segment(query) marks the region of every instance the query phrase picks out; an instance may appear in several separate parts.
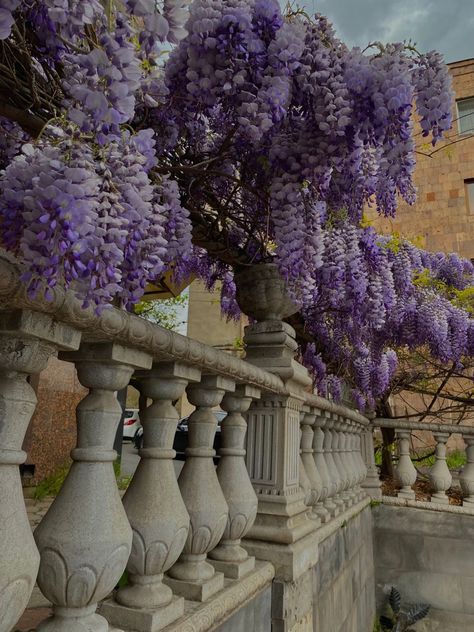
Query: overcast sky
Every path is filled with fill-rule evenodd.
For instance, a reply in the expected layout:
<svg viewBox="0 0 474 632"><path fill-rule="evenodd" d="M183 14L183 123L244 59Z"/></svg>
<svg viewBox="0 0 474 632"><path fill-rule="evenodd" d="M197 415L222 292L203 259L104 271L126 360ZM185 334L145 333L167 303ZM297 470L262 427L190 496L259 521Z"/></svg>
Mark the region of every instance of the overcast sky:
<svg viewBox="0 0 474 632"><path fill-rule="evenodd" d="M384 42L410 40L415 41L420 52L436 49L444 55L446 63L474 57L474 0L299 0L296 4L304 5L310 13L319 12L327 16L333 23L340 38L349 45L365 47L370 41L378 40Z"/></svg>

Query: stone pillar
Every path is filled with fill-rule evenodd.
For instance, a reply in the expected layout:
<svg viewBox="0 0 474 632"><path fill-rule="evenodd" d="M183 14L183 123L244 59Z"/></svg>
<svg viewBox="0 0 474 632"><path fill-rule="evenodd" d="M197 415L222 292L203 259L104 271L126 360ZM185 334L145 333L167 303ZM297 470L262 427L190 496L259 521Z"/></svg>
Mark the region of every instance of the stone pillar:
<svg viewBox="0 0 474 632"><path fill-rule="evenodd" d="M322 520L320 515L322 507L318 507L318 502L321 496L323 484L315 463L313 446L314 436L314 432L313 428L316 416L314 412L307 411L302 413L301 422L301 459L310 483L311 489L311 500L310 505L312 509L312 513L311 517L315 520L318 525Z"/></svg>
<svg viewBox="0 0 474 632"><path fill-rule="evenodd" d="M214 567L206 561L207 554L215 548L221 539L226 527L228 518L228 506L218 480L213 460L215 453L213 443L217 425L212 409L220 404L226 391L235 391L235 385L233 381L220 376L206 375L199 384L189 386L187 390L188 400L197 408L188 419L188 446L186 450L186 461L178 480L182 496L190 517L190 528L183 552L178 561L169 571L165 581L175 593L196 601L204 601L223 588L225 578L221 572L216 573Z"/></svg>
<svg viewBox="0 0 474 632"><path fill-rule="evenodd" d="M173 446L179 415L173 403L181 397L188 383L199 381L201 371L179 363L156 363L151 371L136 373L142 397L152 399L152 404L143 410L140 417L143 428L143 446L140 452L141 459L130 485L124 495L123 502L133 533L132 551L127 565L129 585L123 587L116 593L116 602L108 601L102 607L101 612L112 624L139 632L157 632L184 614L184 598L173 597L171 589L163 583L163 574L175 563L182 551L188 534L189 517L178 487L173 460L175 453Z"/></svg>
<svg viewBox="0 0 474 632"><path fill-rule="evenodd" d="M77 446L71 453L73 464L59 493L34 534L41 556L38 583L43 593L53 603L53 615L37 628L42 632L107 632L108 622L96 612L97 603L107 597L120 579L129 558L132 540L132 532L118 492L113 465L117 453L112 448L122 411L116 397L116 392L126 387L135 368L150 368L152 361L151 355L116 344L83 344L78 352L61 354L63 359L75 362L80 383L89 389L89 393L77 406Z"/></svg>
<svg viewBox="0 0 474 632"><path fill-rule="evenodd" d="M462 436L466 445L466 452L467 462L462 471L460 478L460 484L464 495L463 502L464 505L469 505L474 504L474 436L473 435Z"/></svg>
<svg viewBox="0 0 474 632"><path fill-rule="evenodd" d="M326 523L331 519L331 515L335 515L337 508L330 497L333 487L325 457L323 446L324 440L324 434L322 428L325 423L325 418L320 411L316 411L315 418L313 444L313 454L316 468L320 476L322 484L321 493L316 509L322 523Z"/></svg>
<svg viewBox="0 0 474 632"><path fill-rule="evenodd" d="M362 442L365 430L364 426L354 421L353 426L353 437L354 451L357 469L357 476L356 489L358 498L363 499L366 495L366 493L362 486L367 476L367 467L362 455Z"/></svg>
<svg viewBox="0 0 474 632"><path fill-rule="evenodd" d="M345 424L344 418L338 415L336 418L334 429L337 437L336 451L337 455L337 463L341 478L341 483L340 496L342 499L346 508L352 505L353 499L350 491L352 474L349 461L346 443Z"/></svg>
<svg viewBox="0 0 474 632"><path fill-rule="evenodd" d="M362 488L369 496L373 500L380 501L382 498L381 484L378 470L375 462L373 436L373 426L368 426L361 431L360 438L360 453L366 468L366 476L362 483Z"/></svg>
<svg viewBox="0 0 474 632"><path fill-rule="evenodd" d="M431 502L442 504L449 504L449 500L445 492L451 487L452 477L446 462L446 443L451 433L439 432L434 432L433 435L436 442L436 460L429 472L429 476L433 492Z"/></svg>
<svg viewBox="0 0 474 632"><path fill-rule="evenodd" d="M243 545L251 555L274 563L277 577L292 581L315 564L317 557L317 540L314 521L310 517L310 512L304 503L304 495L300 488L300 414L306 398L306 391L311 388L311 380L306 369L294 359L297 349L294 329L282 320L297 310L286 293L285 285L279 274L275 264L259 264L237 272L235 276L238 302L243 312L258 322L245 328L246 361L281 377L283 384L280 394L264 394L259 402L252 404L248 418L247 449L247 467L258 498L258 511L255 523L246 536Z"/></svg>
<svg viewBox="0 0 474 632"><path fill-rule="evenodd" d="M261 396L259 390L248 385L238 385L235 393L226 393L220 406L229 413L222 422L220 458L217 468L217 476L229 509L228 519L222 539L217 547L209 553L209 560L215 569L231 579L239 579L255 568L255 557L249 557L247 552L241 545L241 541L255 521L258 501L245 465L245 439L247 424L243 416L248 409L253 399L257 399Z"/></svg>
<svg viewBox="0 0 474 632"><path fill-rule="evenodd" d="M416 482L417 473L410 456L410 438L411 434L409 430L397 430L396 433L399 440L399 459L396 471L396 476L397 480L401 486L401 489L396 496L402 498L415 500L415 493L411 486Z"/></svg>
<svg viewBox="0 0 474 632"><path fill-rule="evenodd" d="M46 366L49 357L56 353L57 347L74 349L79 346L80 334L70 328L54 322L48 316L27 311L0 312L0 508L0 600L0 632L10 632L27 606L36 579L40 558L33 538L24 503L20 474L18 466L26 460L26 453L20 449L37 401L35 391L27 380L28 376L40 373Z"/></svg>
<svg viewBox="0 0 474 632"><path fill-rule="evenodd" d="M335 487L335 492L333 497L333 501L339 509L339 513L343 512L345 508L345 504L342 493L344 483L343 472L340 461L339 442L339 435L335 428L337 420L337 415L329 413L329 417L325 426L325 442L324 446Z"/></svg>

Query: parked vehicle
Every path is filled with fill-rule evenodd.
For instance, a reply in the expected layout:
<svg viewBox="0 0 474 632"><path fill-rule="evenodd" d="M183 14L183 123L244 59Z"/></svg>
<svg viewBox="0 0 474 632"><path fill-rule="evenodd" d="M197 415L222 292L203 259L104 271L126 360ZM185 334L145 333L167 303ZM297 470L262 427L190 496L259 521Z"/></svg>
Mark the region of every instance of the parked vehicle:
<svg viewBox="0 0 474 632"><path fill-rule="evenodd" d="M184 417L178 423L177 430L174 437L173 448L176 452L176 459L183 461L185 460L185 451L188 441L188 417ZM220 448L221 442L221 423L227 413L223 411L213 411L218 424L213 446L217 453ZM134 446L138 449L142 448L143 440L143 428L140 426L136 431L133 440ZM219 458L217 454L213 461L217 462Z"/></svg>
<svg viewBox="0 0 474 632"><path fill-rule="evenodd" d="M137 430L140 426L139 415L138 409L127 409L124 414L123 427L123 439L133 441Z"/></svg>

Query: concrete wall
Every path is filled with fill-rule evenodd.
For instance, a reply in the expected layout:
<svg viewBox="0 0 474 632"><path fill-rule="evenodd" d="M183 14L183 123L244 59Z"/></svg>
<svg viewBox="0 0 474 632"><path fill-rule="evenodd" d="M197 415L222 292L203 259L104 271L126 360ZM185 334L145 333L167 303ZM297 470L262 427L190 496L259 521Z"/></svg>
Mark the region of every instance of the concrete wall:
<svg viewBox="0 0 474 632"><path fill-rule="evenodd" d="M440 511L380 505L373 510L374 520L375 565L377 600L380 605L384 599L383 587L396 586L406 601L427 603L434 607L429 617L417 625L416 630L426 632L462 632L474 629L474 517Z"/></svg>
<svg viewBox="0 0 474 632"><path fill-rule="evenodd" d="M235 614L215 629L215 632L271 632L271 586L268 586L265 590L260 593L236 612Z"/></svg>
<svg viewBox="0 0 474 632"><path fill-rule="evenodd" d="M374 564L373 553L373 528L371 508L367 507L319 544L319 563L313 568L313 628L315 632L372 632L375 614Z"/></svg>
<svg viewBox="0 0 474 632"><path fill-rule="evenodd" d="M320 541L318 563L292 582L275 579L273 583L272 596L272 632L372 632L375 615L375 599L372 516L370 506L366 507L345 521L343 516L337 521L336 528Z"/></svg>

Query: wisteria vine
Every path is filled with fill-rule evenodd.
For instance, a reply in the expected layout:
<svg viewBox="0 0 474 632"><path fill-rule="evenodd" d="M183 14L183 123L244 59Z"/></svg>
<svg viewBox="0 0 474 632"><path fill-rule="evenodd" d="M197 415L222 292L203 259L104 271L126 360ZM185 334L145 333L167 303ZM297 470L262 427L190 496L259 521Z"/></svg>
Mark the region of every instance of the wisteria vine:
<svg viewBox="0 0 474 632"><path fill-rule="evenodd" d="M381 237L363 223L363 209L373 203L381 215L394 215L399 195L411 205L417 197L412 178L415 161L412 122L415 108L424 134L435 144L451 124L451 89L448 71L438 53L421 54L405 44L374 44L365 51L349 48L337 38L330 23L319 14L312 19L299 11L283 15L277 0L194 0L188 8L187 0L126 0L122 4L68 0L0 0L0 54L11 73L0 86L0 244L25 262L28 291L50 293L57 283L73 288L85 305L92 304L99 310L112 303L132 309L147 285L170 269L179 279L196 273L209 283L222 282L222 308L229 316L237 316L233 267L275 261L298 308L302 351L320 392L340 396L343 382L350 384L359 407L371 406L386 391L397 368L397 347L426 347L442 362L458 362L474 352L474 331L468 311L455 298L473 283L473 266L455 256L425 253L409 243Z"/></svg>

